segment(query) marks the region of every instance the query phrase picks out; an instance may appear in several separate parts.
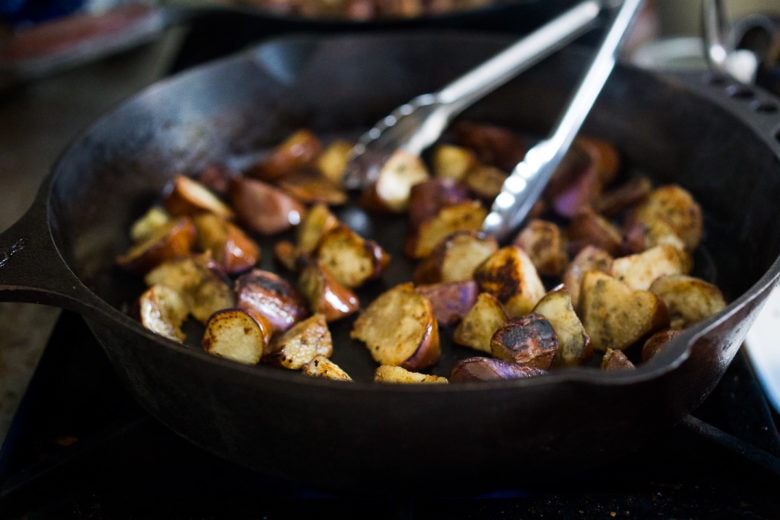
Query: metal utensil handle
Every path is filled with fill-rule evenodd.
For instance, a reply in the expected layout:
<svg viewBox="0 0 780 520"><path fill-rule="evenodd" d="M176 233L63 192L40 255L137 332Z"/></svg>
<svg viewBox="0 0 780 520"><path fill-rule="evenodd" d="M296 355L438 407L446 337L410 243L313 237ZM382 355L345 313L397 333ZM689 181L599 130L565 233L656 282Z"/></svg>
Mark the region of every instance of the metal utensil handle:
<svg viewBox="0 0 780 520"><path fill-rule="evenodd" d="M448 106L453 115L515 76L521 70L527 68L563 47L585 32L598 17L601 9L601 1L589 0L575 6L474 69L450 83L437 93L437 101Z"/></svg>
<svg viewBox="0 0 780 520"><path fill-rule="evenodd" d="M642 0L625 0L619 10L578 87L550 137L530 149L525 158L514 170L506 180L482 228L502 240L523 221L544 189L566 153L599 95L617 60L617 51L643 2Z"/></svg>

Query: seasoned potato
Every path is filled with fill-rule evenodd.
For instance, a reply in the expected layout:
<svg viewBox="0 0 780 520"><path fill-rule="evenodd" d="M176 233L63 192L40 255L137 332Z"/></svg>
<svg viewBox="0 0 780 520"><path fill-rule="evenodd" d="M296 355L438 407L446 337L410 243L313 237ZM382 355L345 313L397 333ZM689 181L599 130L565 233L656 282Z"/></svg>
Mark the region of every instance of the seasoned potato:
<svg viewBox="0 0 780 520"><path fill-rule="evenodd" d="M262 181L245 177L233 177L229 185L228 197L240 221L249 231L264 235L273 235L287 230L300 223L306 211L303 204L277 187Z"/></svg>
<svg viewBox="0 0 780 520"><path fill-rule="evenodd" d="M594 212L591 208L587 207L577 212L570 221L567 227L567 232L571 254L576 255L583 248L589 246L597 247L606 251L612 255L618 255L621 251L623 238L619 229L603 217Z"/></svg>
<svg viewBox="0 0 780 520"><path fill-rule="evenodd" d="M644 251L653 247L660 245L670 245L684 251L686 250L686 244L670 223L664 220L657 219L641 222L629 219L624 226L624 245L627 250L635 253Z"/></svg>
<svg viewBox="0 0 780 520"><path fill-rule="evenodd" d="M274 337L269 348L269 353L264 357L263 361L270 364L277 365L292 370L300 370L318 356L330 357L333 352L332 338L324 316L320 314L315 314L298 322L282 333Z"/></svg>
<svg viewBox="0 0 780 520"><path fill-rule="evenodd" d="M568 262L568 242L567 238L558 225L553 222L539 219L531 219L523 228L512 242L525 251L531 259L539 274L545 276L560 276L565 269Z"/></svg>
<svg viewBox="0 0 780 520"><path fill-rule="evenodd" d="M491 202L501 191L504 182L510 173L494 166L488 165L479 165L468 172L462 182L477 198L486 202Z"/></svg>
<svg viewBox="0 0 780 520"><path fill-rule="evenodd" d="M172 216L163 208L159 206L152 206L146 213L133 222L130 233L131 239L136 243L143 242L172 220Z"/></svg>
<svg viewBox="0 0 780 520"><path fill-rule="evenodd" d="M152 285L139 296L139 311L141 324L149 330L174 341L183 342L186 337L181 327L189 313L189 308L179 292L167 286L161 285Z"/></svg>
<svg viewBox="0 0 780 520"><path fill-rule="evenodd" d="M426 257L419 262L413 274L413 279L417 284L445 283L471 280L475 269L498 249L498 243L494 237L473 231L459 231L450 235L445 239Z"/></svg>
<svg viewBox="0 0 780 520"><path fill-rule="evenodd" d="M314 204L306 214L301 222L296 229L296 246L300 253L307 255L312 254L317 248L322 238L322 236L339 225L339 220L325 204Z"/></svg>
<svg viewBox="0 0 780 520"><path fill-rule="evenodd" d="M311 360L302 367L302 373L309 376L316 377L320 377L333 380L352 382L351 376L333 361L326 356L321 354L315 356Z"/></svg>
<svg viewBox="0 0 780 520"><path fill-rule="evenodd" d="M367 281L378 278L389 265L390 257L376 241L364 239L345 224L340 224L326 232L320 241L316 253L316 257L340 283L350 288L356 288L361 286Z"/></svg>
<svg viewBox="0 0 780 520"><path fill-rule="evenodd" d="M660 297L664 302L669 310L671 318L671 327L675 329L681 329L694 324L722 310L726 305L725 300L720 290L713 284L692 276L681 274L672 274L656 278L650 286L649 291Z"/></svg>
<svg viewBox="0 0 780 520"><path fill-rule="evenodd" d="M342 179L353 147L353 143L342 139L337 139L327 145L317 159L316 164L322 175L337 185L341 185Z"/></svg>
<svg viewBox="0 0 780 520"><path fill-rule="evenodd" d="M647 290L659 276L674 274L686 274L690 269L691 260L688 254L670 245L659 245L637 254L616 258L612 263L610 274L633 289Z"/></svg>
<svg viewBox="0 0 780 520"><path fill-rule="evenodd" d="M601 368L606 371L627 370L635 369L636 368L632 361L630 360L622 350L608 348L602 357Z"/></svg>
<svg viewBox="0 0 780 520"><path fill-rule="evenodd" d="M593 201L592 206L597 213L607 217L614 217L643 201L653 189L652 181L647 177L643 175L638 175L631 178L611 189L603 192Z"/></svg>
<svg viewBox="0 0 780 520"><path fill-rule="evenodd" d="M202 348L210 354L246 364L257 364L263 356L272 334L271 324L262 316L240 309L232 308L217 311L207 320L202 340Z"/></svg>
<svg viewBox="0 0 780 520"><path fill-rule="evenodd" d="M177 175L164 186L163 198L163 204L167 212L174 216L193 215L204 212L209 212L231 220L235 215L234 211L218 197L201 183L189 177L182 175Z"/></svg>
<svg viewBox="0 0 780 520"><path fill-rule="evenodd" d="M184 216L167 222L156 228L152 231L139 242L134 244L123 254L116 258L117 265L127 270L137 272L145 272L164 262L189 255L193 249L196 240L197 232L194 224L189 217Z"/></svg>
<svg viewBox="0 0 780 520"><path fill-rule="evenodd" d="M525 137L505 127L471 121L460 120L453 126L456 144L474 151L479 162L509 171L523 159L528 148L528 142Z"/></svg>
<svg viewBox="0 0 780 520"><path fill-rule="evenodd" d="M232 290L225 279L215 273L213 263L207 255L194 255L164 262L146 274L145 281L148 286L157 285L166 285L179 293L193 317L203 324L216 311L234 306L235 300Z"/></svg>
<svg viewBox="0 0 780 520"><path fill-rule="evenodd" d="M376 181L372 183L371 187L363 192L361 196L361 202L364 207L374 211L403 212L408 208L411 188L415 185L428 179L430 175L426 166L420 157L401 150L396 150L381 167Z"/></svg>
<svg viewBox="0 0 780 520"><path fill-rule="evenodd" d="M261 252L260 246L240 228L231 222L217 215L210 213L203 213L193 217L193 221L197 230L197 241L199 249L210 253L211 257L222 266L228 274L235 274L243 272L253 267L260 260Z"/></svg>
<svg viewBox="0 0 780 520"><path fill-rule="evenodd" d="M374 382L383 383L408 383L439 384L448 384L448 379L444 377L407 370L399 366L391 365L380 365L375 370Z"/></svg>
<svg viewBox="0 0 780 520"><path fill-rule="evenodd" d="M544 370L529 366L525 366L512 362L499 359L478 356L461 360L454 366L450 374L449 379L449 383L460 383L482 381L515 379L533 377L548 373Z"/></svg>
<svg viewBox="0 0 780 520"><path fill-rule="evenodd" d="M453 205L444 207L433 217L421 223L417 230L412 233L405 249L406 254L413 258L419 259L430 255L437 246L449 236L460 231L480 231L487 211L479 202L470 200Z"/></svg>
<svg viewBox="0 0 780 520"><path fill-rule="evenodd" d="M591 339L594 349L604 352L609 348L620 350L627 348L644 337L668 325L669 321L669 313L662 300L652 292L632 289L625 284L604 273L596 271L589 271L583 277L581 291L581 310L582 322Z"/></svg>
<svg viewBox="0 0 780 520"><path fill-rule="evenodd" d="M641 358L642 362L646 362L661 351L665 346L681 332L681 329L675 329L669 328L657 332L653 334L643 343L641 351Z"/></svg>
<svg viewBox="0 0 780 520"><path fill-rule="evenodd" d="M254 165L244 173L248 176L268 182L276 181L307 166L315 165L323 150L323 146L319 138L312 132L306 129L300 129L288 136L285 140L274 147L268 156Z"/></svg>
<svg viewBox="0 0 780 520"><path fill-rule="evenodd" d="M546 290L531 259L523 250L516 246L510 245L500 249L483 262L474 272L474 279L479 285L481 290L491 293L501 301L510 317L520 316L528 313L545 294Z"/></svg>
<svg viewBox="0 0 780 520"><path fill-rule="evenodd" d="M498 328L492 337L490 342L492 354L495 358L513 362L522 365L545 370L549 369L558 350L558 341L557 336L549 321L543 315L531 313L520 317L510 319Z"/></svg>
<svg viewBox="0 0 780 520"><path fill-rule="evenodd" d="M460 203L469 200L468 190L461 184L449 178L431 178L414 185L410 190L408 213L408 220L412 229L418 228L421 223L435 216L442 208Z"/></svg>
<svg viewBox="0 0 780 520"><path fill-rule="evenodd" d="M296 323L310 315L308 303L301 293L287 280L272 272L256 268L241 275L235 280L234 287L238 307L263 316L269 321L274 331L283 331L288 329Z"/></svg>
<svg viewBox="0 0 780 520"><path fill-rule="evenodd" d="M590 338L574 308L571 297L566 289L562 287L549 292L537 303L532 312L545 317L549 322L555 332L558 342L558 349L553 363L558 366L574 366L583 364L592 357L593 351Z"/></svg>
<svg viewBox="0 0 780 520"><path fill-rule="evenodd" d="M331 205L335 206L344 204L347 200L347 194L340 186L335 184L315 170L311 169L297 171L285 176L276 183L278 187L299 201L305 204L312 204L317 203Z"/></svg>
<svg viewBox="0 0 780 520"><path fill-rule="evenodd" d="M450 325L459 322L475 304L479 291L477 284L472 279L463 281L423 285L417 287L418 292L429 299L433 308L434 316L439 323Z"/></svg>
<svg viewBox="0 0 780 520"><path fill-rule="evenodd" d="M575 310L579 309L581 281L585 274L589 271L611 272L611 265L614 260L612 256L606 251L595 246L586 246L574 257L568 265L563 275L562 280L563 284L569 293Z"/></svg>
<svg viewBox="0 0 780 520"><path fill-rule="evenodd" d="M457 344L475 349L482 352L491 353L491 346L490 342L493 334L509 319L503 306L496 297L488 293L479 293L476 302L458 325L453 333L453 341Z"/></svg>
<svg viewBox="0 0 780 520"><path fill-rule="evenodd" d="M358 296L351 290L342 284L317 260L308 261L306 266L301 272L298 285L302 293L307 300L312 313L322 314L329 323L353 314L359 310L360 304Z"/></svg>
<svg viewBox="0 0 780 520"><path fill-rule="evenodd" d="M452 179L458 181L463 180L468 172L473 168L477 167L479 163L474 151L465 147L447 143L442 143L433 148L431 161L432 165L432 172L435 177Z"/></svg>
<svg viewBox="0 0 780 520"><path fill-rule="evenodd" d="M396 365L414 371L426 368L438 361L441 352L438 327L430 301L415 290L411 283L405 283L396 286L380 295L361 313L355 322L351 334L352 338L364 342L375 361L381 364Z"/></svg>
<svg viewBox="0 0 780 520"><path fill-rule="evenodd" d="M682 240L687 250L692 251L699 245L703 232L703 218L701 208L690 193L679 185L672 184L659 187L652 191L641 204L634 208L628 220L631 223L637 223L652 227L652 223L659 220L665 222Z"/></svg>

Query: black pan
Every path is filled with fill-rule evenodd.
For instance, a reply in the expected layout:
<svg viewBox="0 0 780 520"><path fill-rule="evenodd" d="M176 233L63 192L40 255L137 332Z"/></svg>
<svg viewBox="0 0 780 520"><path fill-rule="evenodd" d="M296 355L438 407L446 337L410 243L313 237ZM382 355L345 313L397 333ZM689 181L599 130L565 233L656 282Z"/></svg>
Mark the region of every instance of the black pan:
<svg viewBox="0 0 780 520"><path fill-rule="evenodd" d="M621 65L614 71L583 132L615 141L630 162L660 182L678 182L688 188L705 208L707 233L697 267L722 288L731 302L725 311L680 335L669 349L635 371L604 373L582 367L531 379L459 385L416 386L378 385L368 382L372 365L365 348L348 341L348 322L333 327L337 361L361 381L348 385L263 366L243 366L207 355L195 346L178 345L145 331L121 309L139 293L139 282L116 271L112 259L127 248L129 224L156 198L167 179L180 171L195 171L216 160L239 157L275 143L300 126L324 134L361 131L404 100L435 89L509 43L500 37L446 33L420 33L377 36L293 37L271 42L154 85L98 121L62 154L28 214L0 237L0 299L48 303L80 311L124 381L142 405L155 417L187 439L230 460L267 473L334 490L385 490L456 486L478 489L568 472L640 450L650 442L662 442L663 434L703 401L732 361L755 315L779 277L780 102L766 94L710 75L664 76ZM542 133L552 125L587 58L575 50L558 54L492 95L462 116ZM361 227L363 233L383 239L399 261L376 291L409 275L399 252L399 224L389 219ZM436 370L443 372L464 352L449 350ZM274 268L268 247L262 265Z"/></svg>

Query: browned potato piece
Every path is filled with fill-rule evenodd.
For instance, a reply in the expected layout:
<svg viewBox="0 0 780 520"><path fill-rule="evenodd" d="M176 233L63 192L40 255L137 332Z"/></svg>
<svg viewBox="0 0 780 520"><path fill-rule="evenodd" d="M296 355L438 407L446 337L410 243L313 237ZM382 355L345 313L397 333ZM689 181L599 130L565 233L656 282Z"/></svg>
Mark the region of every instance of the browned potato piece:
<svg viewBox="0 0 780 520"><path fill-rule="evenodd" d="M226 195L230 178L237 174L224 165L218 163L207 166L203 170L192 175L192 178L203 185L213 193L221 197Z"/></svg>
<svg viewBox="0 0 780 520"><path fill-rule="evenodd" d="M213 259L223 266L228 274L236 274L250 269L260 260L261 252L259 245L240 228L229 221L212 213L205 213L192 217L197 230L197 240L199 249L210 253Z"/></svg>
<svg viewBox="0 0 780 520"><path fill-rule="evenodd" d="M551 203L552 207L558 215L568 218L572 218L578 213L585 209L590 207L593 201L598 197L601 192L602 186L601 180L598 173L592 164L591 164L577 175L565 189L555 195Z"/></svg>
<svg viewBox="0 0 780 520"><path fill-rule="evenodd" d="M635 365L630 360L622 350L608 348L602 357L601 368L606 371L627 370L635 369Z"/></svg>
<svg viewBox="0 0 780 520"><path fill-rule="evenodd" d="M487 211L478 201L465 201L460 203L442 208L435 216L423 222L416 231L411 234L405 246L405 251L408 256L419 259L430 255L436 247L450 235L459 231L480 231Z"/></svg>
<svg viewBox="0 0 780 520"><path fill-rule="evenodd" d="M318 171L312 170L302 170L285 176L277 182L277 186L301 202L308 204L316 203L332 205L339 205L344 204L347 200L347 194L342 188L323 176Z"/></svg>
<svg viewBox="0 0 780 520"><path fill-rule="evenodd" d="M681 274L673 274L659 277L650 286L649 291L660 297L664 302L669 310L671 318L671 328L680 329L690 326L722 310L726 305L725 299L717 286L706 281L692 276Z"/></svg>
<svg viewBox="0 0 780 520"><path fill-rule="evenodd" d="M447 384L448 380L444 377L407 370L399 366L389 365L381 365L375 369L374 381L380 383L398 383L407 384L411 383L434 384Z"/></svg>
<svg viewBox="0 0 780 520"><path fill-rule="evenodd" d="M464 281L423 285L417 287L418 292L430 300L436 320L440 323L449 325L459 322L475 304L479 290L477 284L472 279Z"/></svg>
<svg viewBox="0 0 780 520"><path fill-rule="evenodd" d="M598 213L607 217L613 217L618 215L643 201L653 189L652 181L644 175L632 177L616 187L602 193L593 202L592 208Z"/></svg>
<svg viewBox="0 0 780 520"><path fill-rule="evenodd" d="M508 172L494 166L488 165L479 165L468 172L462 182L477 198L487 202L492 201L500 192L504 182L508 176Z"/></svg>
<svg viewBox="0 0 780 520"><path fill-rule="evenodd" d="M528 140L519 134L501 126L469 121L459 121L454 127L455 138L456 144L474 151L480 163L491 165L506 171L513 169L516 164L522 160L528 148Z"/></svg>
<svg viewBox="0 0 780 520"><path fill-rule="evenodd" d="M214 312L223 309L233 307L235 302L232 290L224 278L215 272L215 263L206 255L194 255L164 262L146 274L145 281L147 285L165 285L179 292L193 317L201 323L205 323Z"/></svg>
<svg viewBox="0 0 780 520"><path fill-rule="evenodd" d="M491 339L491 352L495 358L513 362L523 365L545 370L549 369L558 350L558 339L550 323L544 316L534 313L510 319L495 332Z"/></svg>
<svg viewBox="0 0 780 520"><path fill-rule="evenodd" d="M404 283L386 291L368 305L356 320L351 333L352 338L364 342L374 360L381 364L396 365L414 371L426 368L438 361L440 354L439 329L429 300L414 289L412 283Z"/></svg>
<svg viewBox="0 0 780 520"><path fill-rule="evenodd" d="M501 301L510 317L520 316L529 313L546 292L545 288L530 257L519 247L512 245L501 248L475 269L473 277L483 291L491 293Z"/></svg>
<svg viewBox="0 0 780 520"><path fill-rule="evenodd" d="M382 166L375 182L361 194L361 204L366 208L373 211L379 211L402 212L406 210L409 204L411 187L428 179L430 175L425 164L420 157L398 149L387 160Z"/></svg>
<svg viewBox="0 0 780 520"><path fill-rule="evenodd" d="M641 350L641 356L642 362L646 362L657 354L673 339L683 331L679 329L670 329L672 328L659 331L650 336L644 343Z"/></svg>
<svg viewBox="0 0 780 520"><path fill-rule="evenodd" d="M518 233L513 242L527 253L531 259L539 274L546 276L560 276L565 269L568 262L568 245L567 238L558 225L552 222L539 219L533 219Z"/></svg>
<svg viewBox="0 0 780 520"><path fill-rule="evenodd" d="M296 229L296 246L300 252L306 255L312 254L318 246L323 235L339 225L339 220L330 210L325 204L315 204L309 210L304 217L300 224Z"/></svg>
<svg viewBox="0 0 780 520"><path fill-rule="evenodd" d="M419 284L444 283L472 280L474 270L491 255L497 251L498 244L495 238L476 231L459 231L450 235L444 240L426 257L420 261L413 274L413 280Z"/></svg>
<svg viewBox="0 0 780 520"><path fill-rule="evenodd" d="M229 184L228 197L236 212L240 221L249 231L264 235L273 235L287 230L300 223L305 213L304 205L280 189L261 181L244 177L234 177Z"/></svg>
<svg viewBox="0 0 780 520"><path fill-rule="evenodd" d="M633 289L647 290L659 276L674 274L686 274L689 270L691 261L688 254L670 245L659 245L640 253L617 258L612 263L610 274Z"/></svg>
<svg viewBox="0 0 780 520"><path fill-rule="evenodd" d="M302 373L309 376L316 377L320 377L333 380L352 382L351 376L339 366L325 355L318 355L302 367Z"/></svg>
<svg viewBox="0 0 780 520"><path fill-rule="evenodd" d="M185 335L181 328L181 326L189 314L189 310L185 301L175 289L162 285L152 285L139 297L140 322L148 330L177 342L183 342Z"/></svg>
<svg viewBox="0 0 780 520"><path fill-rule="evenodd" d="M234 287L238 307L264 316L270 323L274 331L284 331L311 314L306 300L295 287L286 280L275 273L259 269L254 269L237 277Z"/></svg>
<svg viewBox="0 0 780 520"><path fill-rule="evenodd" d="M130 234L131 238L136 244L146 240L163 227L171 222L172 216L163 208L159 206L152 206L145 214L140 217L132 224Z"/></svg>
<svg viewBox="0 0 780 520"><path fill-rule="evenodd" d="M469 196L467 189L452 179L446 178L431 178L415 185L411 188L410 193L408 212L408 219L412 229L417 229L421 223L435 216L442 208L460 203L468 200Z"/></svg>
<svg viewBox="0 0 780 520"><path fill-rule="evenodd" d="M264 358L264 362L293 370L300 370L318 356L331 357L333 350L332 338L324 316L320 314L315 314L295 324L295 325L273 339L268 353Z"/></svg>
<svg viewBox="0 0 780 520"><path fill-rule="evenodd" d="M353 146L351 142L339 139L332 142L326 146L318 158L316 164L323 176L335 184L340 186Z"/></svg>
<svg viewBox="0 0 780 520"><path fill-rule="evenodd" d="M570 254L575 255L585 247L591 245L607 251L610 255L618 255L621 251L623 238L619 229L603 217L595 212L590 208L586 207L577 212L571 219L567 228L567 233L569 241Z"/></svg>
<svg viewBox="0 0 780 520"><path fill-rule="evenodd" d="M613 258L607 251L594 246L586 246L574 257L568 265L562 277L563 284L571 296L572 303L575 309L579 309L581 280L586 272L593 271L610 272Z"/></svg>
<svg viewBox="0 0 780 520"><path fill-rule="evenodd" d="M652 191L642 204L634 208L628 220L632 223L640 223L650 227L653 221L660 220L668 224L671 228L682 240L687 250L692 251L699 245L703 232L703 218L701 209L699 205L690 193L679 185L672 184L659 187Z"/></svg>
<svg viewBox="0 0 780 520"><path fill-rule="evenodd" d="M253 315L249 312L241 309L231 308L215 312L206 322L202 342L203 349L210 354L246 364L257 364L263 356L272 334L271 326L265 318L259 315Z"/></svg>
<svg viewBox="0 0 780 520"><path fill-rule="evenodd" d="M204 212L210 212L229 220L235 217L233 210L201 183L183 175L177 175L165 185L163 193L163 206L172 216L193 215Z"/></svg>
<svg viewBox="0 0 780 520"><path fill-rule="evenodd" d="M558 288L547 293L534 307L533 312L543 316L549 321L558 339L558 351L553 361L556 366L574 366L583 364L591 358L593 351L590 338L576 313L570 296L565 288Z"/></svg>
<svg viewBox="0 0 780 520"><path fill-rule="evenodd" d="M686 251L686 246L683 240L676 232L671 224L664 220L657 219L646 222L633 221L629 218L624 226L624 248L629 251L634 252L641 252L659 245L670 245L677 248L682 251Z"/></svg>
<svg viewBox="0 0 780 520"><path fill-rule="evenodd" d="M315 164L323 149L322 143L314 133L306 129L300 129L290 135L282 142L272 149L268 157L254 165L244 173L247 175L268 182L273 182L304 167Z"/></svg>
<svg viewBox="0 0 780 520"><path fill-rule="evenodd" d="M548 372L541 369L533 367L520 365L513 362L492 358L478 356L461 360L454 366L450 374L449 383L458 383L525 378L542 375Z"/></svg>
<svg viewBox="0 0 780 520"><path fill-rule="evenodd" d="M290 271L297 271L299 268L299 264L303 261L304 257L299 252L295 245L291 241L285 240L280 240L274 244L273 248L274 258L285 268Z"/></svg>
<svg viewBox="0 0 780 520"><path fill-rule="evenodd" d="M596 271L589 271L584 276L582 282L580 311L582 322L591 339L594 349L604 352L609 348L620 350L627 348L644 337L669 325L669 313L662 300L652 292L632 289L625 284L604 273Z"/></svg>
<svg viewBox="0 0 780 520"><path fill-rule="evenodd" d="M309 304L309 308L313 313L322 314L328 322L335 321L355 313L359 310L360 304L358 296L351 290L342 284L330 274L329 270L316 260L308 261L301 273L299 279L299 288Z"/></svg>
<svg viewBox="0 0 780 520"><path fill-rule="evenodd" d="M494 295L485 292L478 294L476 302L458 325L453 333L453 341L458 344L491 354L490 342L494 333L507 321L508 317L502 305Z"/></svg>
<svg viewBox="0 0 780 520"><path fill-rule="evenodd" d="M197 235L195 226L190 218L185 216L168 222L157 228L142 241L131 246L127 252L117 257L116 261L119 266L130 271L145 272L164 262L191 254Z"/></svg>
<svg viewBox="0 0 780 520"><path fill-rule="evenodd" d="M479 165L476 155L474 151L461 146L447 143L443 143L434 147L431 159L433 175L439 178L447 178L459 181L463 179L470 170Z"/></svg>
<svg viewBox="0 0 780 520"><path fill-rule="evenodd" d="M390 258L386 251L375 241L364 239L346 225L340 224L324 234L317 249L316 256L320 261L340 283L350 288L356 288L368 281L380 277L389 264Z"/></svg>
<svg viewBox="0 0 780 520"><path fill-rule="evenodd" d="M576 140L579 145L583 148L590 158L594 168L597 173L602 186L607 184L613 180L619 171L621 159L618 151L613 143L604 139L596 138L592 137L578 136Z"/></svg>

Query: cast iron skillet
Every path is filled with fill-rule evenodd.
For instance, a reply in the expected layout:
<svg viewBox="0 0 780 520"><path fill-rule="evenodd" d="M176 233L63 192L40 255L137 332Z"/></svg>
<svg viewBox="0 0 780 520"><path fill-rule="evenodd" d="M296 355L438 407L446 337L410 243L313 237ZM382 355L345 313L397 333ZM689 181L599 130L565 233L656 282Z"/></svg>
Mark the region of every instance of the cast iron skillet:
<svg viewBox="0 0 780 520"><path fill-rule="evenodd" d="M714 387L739 348L748 327L778 278L780 171L778 100L710 75L668 77L620 65L614 73L583 132L615 141L628 160L659 182L678 182L692 191L706 210L705 255L696 260L732 301L723 312L681 335L666 352L634 371L613 374L576 368L532 379L460 385L377 385L365 381L373 366L364 347L347 340L348 323L333 327L337 361L364 382L348 384L316 379L265 366L247 367L209 356L197 348L175 344L145 331L121 309L139 293L138 281L116 271L112 259L128 247L128 226L154 199L170 176L272 145L300 126L322 134L360 131L412 95L432 91L510 42L494 36L419 33L377 36L295 37L274 41L155 84L95 123L63 153L27 215L0 237L0 299L40 302L78 310L99 340L120 377L150 413L185 438L228 459L271 474L340 492L459 487L478 489L568 472L641 449L695 408ZM571 51L552 57L480 103L463 116L543 133L551 126L586 60L583 53ZM375 221L360 228L397 251L402 234L394 221ZM400 254L377 292L409 274ZM463 351L445 355L437 370L444 372ZM263 266L274 266L266 247Z"/></svg>

